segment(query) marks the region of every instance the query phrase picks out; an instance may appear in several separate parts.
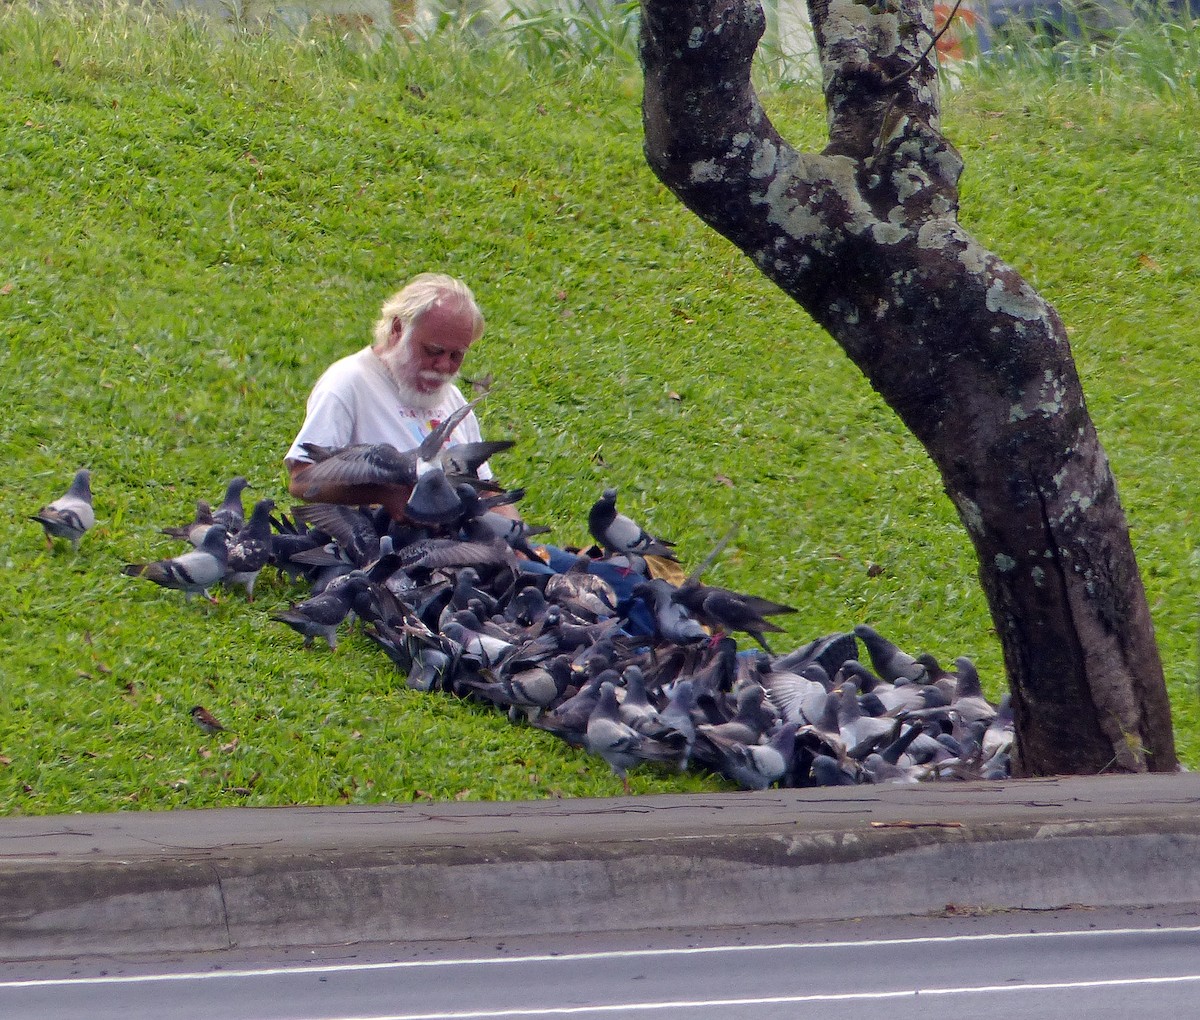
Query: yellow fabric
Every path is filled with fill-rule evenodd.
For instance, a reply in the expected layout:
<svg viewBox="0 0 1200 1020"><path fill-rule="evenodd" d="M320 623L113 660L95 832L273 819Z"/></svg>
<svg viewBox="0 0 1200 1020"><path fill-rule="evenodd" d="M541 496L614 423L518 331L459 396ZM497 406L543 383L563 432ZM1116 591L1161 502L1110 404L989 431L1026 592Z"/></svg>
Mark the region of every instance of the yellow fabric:
<svg viewBox="0 0 1200 1020"><path fill-rule="evenodd" d="M680 585L686 580L687 576L680 564L675 561L652 555L644 556L651 577L664 579L676 586Z"/></svg>

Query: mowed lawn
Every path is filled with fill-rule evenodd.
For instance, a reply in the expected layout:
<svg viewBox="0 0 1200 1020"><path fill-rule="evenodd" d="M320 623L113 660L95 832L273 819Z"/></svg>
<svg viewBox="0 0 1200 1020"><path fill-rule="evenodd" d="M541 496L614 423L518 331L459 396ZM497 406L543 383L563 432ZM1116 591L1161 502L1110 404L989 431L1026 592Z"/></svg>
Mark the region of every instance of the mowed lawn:
<svg viewBox="0 0 1200 1020"><path fill-rule="evenodd" d="M742 527L707 579L795 605L777 649L867 622L912 651L974 658L993 698L1005 689L1000 657L966 538L926 456L826 334L658 185L641 157L640 74L632 63L528 69L503 47L469 47L454 38L373 48L321 34L269 38L103 14L32 17L14 4L0 14L0 182L0 428L3 570L0 574L0 811L28 813L165 807L614 795L622 788L605 764L481 707L412 691L374 644L350 633L335 654L268 618L305 590L265 573L252 604L230 592L214 608L121 574L121 565L181 551L159 529L188 520L198 497L214 502L236 473L288 508L281 458L299 425L308 388L328 362L365 344L380 301L416 271L448 270L472 284L490 322L464 373L495 380L479 411L486 435L517 441L493 466L503 481L529 489L522 511L562 545L586 544L586 511L605 486L618 487L622 509L677 544L685 565L697 563L734 521ZM965 157L961 220L1033 282L1066 320L1092 412L1118 478L1153 611L1185 762L1200 763L1197 691L1197 358L1197 100L1194 83L1154 94L1121 80L1091 86L1021 70L966 79L945 97L945 131ZM78 466L91 467L98 524L75 553L63 542L48 550L31 512L63 491ZM813 86L768 88L771 115L799 148L823 145L824 107ZM639 770L630 776L636 793L729 788L714 777ZM203 703L231 732L207 738L187 713Z"/></svg>

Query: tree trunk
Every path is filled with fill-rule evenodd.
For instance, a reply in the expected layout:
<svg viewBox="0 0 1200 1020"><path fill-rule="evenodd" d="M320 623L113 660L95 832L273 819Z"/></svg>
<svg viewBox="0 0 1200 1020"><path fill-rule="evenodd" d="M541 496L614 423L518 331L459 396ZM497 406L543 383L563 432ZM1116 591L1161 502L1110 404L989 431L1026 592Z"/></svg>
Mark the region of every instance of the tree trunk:
<svg viewBox="0 0 1200 1020"><path fill-rule="evenodd" d="M643 0L642 48L646 158L655 173L689 208L750 256L763 272L826 328L928 451L976 549L984 591L1001 641L1016 716L1018 775L1176 769L1168 698L1148 607L1110 467L1088 414L1062 322L1056 312L1010 267L968 235L957 222L959 155L941 134L936 68L931 50L932 0L905 0L876 8L846 0L809 0L824 73L830 141L822 153L798 153L775 132L750 83L750 64L765 24L760 6L746 0Z"/></svg>

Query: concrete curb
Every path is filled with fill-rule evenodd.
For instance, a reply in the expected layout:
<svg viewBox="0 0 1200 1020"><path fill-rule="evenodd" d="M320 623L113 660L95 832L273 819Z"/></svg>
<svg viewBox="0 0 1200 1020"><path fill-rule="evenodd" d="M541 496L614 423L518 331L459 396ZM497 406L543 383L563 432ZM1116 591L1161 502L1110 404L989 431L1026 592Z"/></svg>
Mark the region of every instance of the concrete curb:
<svg viewBox="0 0 1200 1020"><path fill-rule="evenodd" d="M0 951L11 960L107 953L208 950L386 940L410 941L700 925L732 925L987 909L1042 909L1076 904L1103 907L1200 902L1200 779L1189 775L777 791L709 796L338 808L242 809L0 819Z"/></svg>

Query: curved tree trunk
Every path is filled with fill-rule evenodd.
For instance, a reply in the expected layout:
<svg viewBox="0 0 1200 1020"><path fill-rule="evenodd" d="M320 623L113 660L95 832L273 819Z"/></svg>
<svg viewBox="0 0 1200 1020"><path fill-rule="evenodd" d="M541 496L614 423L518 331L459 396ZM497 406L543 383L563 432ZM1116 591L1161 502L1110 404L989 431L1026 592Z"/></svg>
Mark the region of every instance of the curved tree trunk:
<svg viewBox="0 0 1200 1020"><path fill-rule="evenodd" d="M1166 689L1148 608L1112 474L1088 414L1062 322L1056 312L1010 267L968 235L957 222L959 155L940 133L936 64L926 51L931 41L932 0L902 0L883 9L845 0L809 0L824 73L830 141L821 154L797 153L775 132L749 82L750 64L764 26L760 5L746 0L643 0L642 50L646 157L655 174L694 212L748 254L762 271L825 327L927 449L978 553L982 583L1001 642L1015 708L1020 774L1093 773L1107 769L1168 771L1177 768Z"/></svg>

